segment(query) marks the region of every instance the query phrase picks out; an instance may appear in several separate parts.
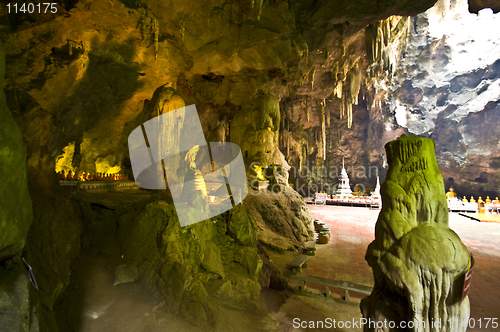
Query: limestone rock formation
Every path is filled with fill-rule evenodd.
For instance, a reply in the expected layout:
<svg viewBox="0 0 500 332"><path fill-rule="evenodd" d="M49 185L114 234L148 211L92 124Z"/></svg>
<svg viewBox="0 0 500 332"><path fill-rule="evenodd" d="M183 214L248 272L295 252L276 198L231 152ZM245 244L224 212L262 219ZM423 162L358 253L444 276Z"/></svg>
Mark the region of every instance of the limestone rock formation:
<svg viewBox="0 0 500 332"><path fill-rule="evenodd" d="M413 18L407 46L395 72L392 91L388 96L387 105L395 121L391 126L393 130L397 128L406 128L410 133L432 138L436 141L436 155L447 189L452 185L459 194L469 196L473 195L478 196L496 195L500 175L494 161L499 155L497 140L498 135L497 128L494 124L498 113L498 80L500 76L500 62L497 57L498 43L482 31L496 31L500 25L500 16L492 13L490 9L485 9L477 15L467 12L473 2L464 0L450 1L440 0L435 6ZM483 1L484 7L493 6L488 1ZM477 1L475 6L482 1Z"/></svg>
<svg viewBox="0 0 500 332"><path fill-rule="evenodd" d="M26 153L26 147L22 139L21 133L7 105L4 91L0 88L0 193L0 263L12 258L22 250L24 246L27 233L32 221L32 211L31 200L27 184ZM2 43L0 43L0 84L3 83L5 72L5 51Z"/></svg>
<svg viewBox="0 0 500 332"><path fill-rule="evenodd" d="M402 321L413 325L412 331L465 331L465 326L449 326L448 320L463 322L469 319L469 302L467 297L463 300L454 293L456 279L467 270L469 262L469 253L456 233L448 227L448 213L444 190L444 185L434 154L434 143L431 139L412 136L402 136L396 140L388 143L386 147L389 169L386 180L382 186L382 207L375 229L375 239L369 246L365 258L373 270L375 286L370 296L362 300L361 309L364 317L376 321L391 320L398 324ZM376 330L365 325L365 332ZM397 331L388 327L378 331Z"/></svg>
<svg viewBox="0 0 500 332"><path fill-rule="evenodd" d="M248 215L248 211L243 203L231 210L231 215L225 214L212 219L181 228L173 205L161 200L148 205L144 211L137 217L130 215L124 216L120 222L119 237L125 260L137 263L141 283L154 294L162 294L170 311L178 313L194 325L208 327L216 327L214 312L216 300L232 301L235 306L243 308L256 307L260 292L263 264L257 248L257 235L255 222Z"/></svg>
<svg viewBox="0 0 500 332"><path fill-rule="evenodd" d="M279 251L294 250L300 246L300 244L310 239L314 236L311 215L302 197L290 187L282 186L284 191L277 193L267 190L258 191L254 190L250 191L245 201L248 207L250 215L255 218L259 231L258 240L268 247Z"/></svg>

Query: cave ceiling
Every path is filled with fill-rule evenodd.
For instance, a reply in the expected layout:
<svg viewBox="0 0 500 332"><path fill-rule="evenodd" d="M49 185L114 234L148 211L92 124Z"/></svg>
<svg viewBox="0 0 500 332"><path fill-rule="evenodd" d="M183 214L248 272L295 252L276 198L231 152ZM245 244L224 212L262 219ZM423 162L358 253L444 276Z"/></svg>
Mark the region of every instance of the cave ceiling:
<svg viewBox="0 0 500 332"><path fill-rule="evenodd" d="M14 28L4 27L0 37L6 49L6 77L4 85L8 104L27 144L29 172L36 181L45 181L33 174L53 174L59 159L64 167L94 173L101 166L129 168L127 135L141 123L165 111L195 103L208 141L229 141L232 120L238 112L250 112L258 95L271 95L279 101L280 123L275 144L284 157L276 156L271 161L297 167L304 165L339 165L344 156L348 165L368 167L374 164L385 175L383 144L405 133L413 132L411 128L398 124L396 113L387 103L401 54L408 49L408 39L417 26L415 20L408 17L424 12L435 4L436 0L379 1L369 0L303 1L257 0L241 1L163 1L134 0L84 1L60 1L57 14L49 18L17 18ZM490 158L476 153L453 140L447 144L443 137L458 137L453 128L416 132L425 136L440 137L437 146L444 145L443 153L453 149L450 159L439 159L454 166L446 178L456 183L462 181L469 192L494 189L474 181L482 172L492 179L498 179L497 169L489 164ZM410 83L401 84L398 98L418 107L421 90ZM479 160L467 176L460 174L463 160ZM374 174L354 180L370 188L376 183ZM336 181L311 174L303 183ZM480 129L475 123L459 135L463 138ZM440 56L446 53L446 45L429 50ZM472 1L476 7L491 6L487 1ZM466 116L458 120L465 125L474 119ZM448 92L436 88L433 94L441 96ZM440 1L441 6L451 6L450 2Z"/></svg>

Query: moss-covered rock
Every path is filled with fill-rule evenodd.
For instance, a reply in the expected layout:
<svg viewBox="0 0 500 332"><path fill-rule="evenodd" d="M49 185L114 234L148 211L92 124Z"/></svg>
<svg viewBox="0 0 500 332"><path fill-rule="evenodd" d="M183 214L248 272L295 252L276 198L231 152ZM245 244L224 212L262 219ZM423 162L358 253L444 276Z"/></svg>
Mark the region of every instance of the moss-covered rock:
<svg viewBox="0 0 500 332"><path fill-rule="evenodd" d="M257 244L258 230L256 226L256 222L252 219L248 212L248 210L244 202L230 210L230 221L228 227L228 234L233 238L239 243L245 246L254 246Z"/></svg>
<svg viewBox="0 0 500 332"><path fill-rule="evenodd" d="M468 251L456 233L448 227L448 213L443 182L434 153L434 143L431 139L412 136L404 136L386 144L386 149L389 168L386 180L382 186L382 210L375 226L375 240L369 245L366 255L366 259L373 270L375 285L372 295L362 300L361 307L364 317L375 320L413 321L416 331L424 331L422 320L428 326L439 320L444 321L451 320L466 321L469 316L469 302L467 297L462 302L453 291L463 279L458 278L467 270L469 262ZM455 327L453 331L465 331L466 327ZM374 331L366 326L364 331ZM451 331L448 325L445 331Z"/></svg>
<svg viewBox="0 0 500 332"><path fill-rule="evenodd" d="M26 153L26 147L23 141L21 133L7 105L4 91L0 88L0 191L2 194L0 197L0 262L6 259L11 258L22 250L25 244L26 236L32 221L32 206L27 184ZM3 83L5 75L5 51L2 43L0 43L0 84Z"/></svg>
<svg viewBox="0 0 500 332"><path fill-rule="evenodd" d="M258 300L260 292L260 279L262 272L262 262L257 252L255 225L243 204L234 208L227 217L230 225L235 223L234 239L227 234L226 214L185 227L180 226L173 204L161 200L147 205L144 211L137 216L126 215L120 223L119 236L125 260L134 261L138 266L141 283L153 292L161 294L166 300L169 310L178 313L194 325L208 327L217 325L214 319L213 299L233 300L239 303ZM250 234L242 234L247 230Z"/></svg>

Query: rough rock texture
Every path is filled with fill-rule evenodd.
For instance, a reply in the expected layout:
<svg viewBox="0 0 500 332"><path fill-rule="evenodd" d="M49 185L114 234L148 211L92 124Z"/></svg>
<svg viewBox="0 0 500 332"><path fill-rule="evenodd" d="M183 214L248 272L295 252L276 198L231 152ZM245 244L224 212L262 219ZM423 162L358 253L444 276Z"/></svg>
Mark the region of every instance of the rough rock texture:
<svg viewBox="0 0 500 332"><path fill-rule="evenodd" d="M310 239L314 236L313 226L310 212L307 207L301 196L291 188L283 186L283 191L278 193L267 190L259 190L261 191L250 190L245 202L248 207L250 215L256 220L259 231L258 241L270 248L280 251L297 249L302 243Z"/></svg>
<svg viewBox="0 0 500 332"><path fill-rule="evenodd" d="M38 322L33 314L33 309L30 305L29 298L29 289L32 287L25 268L21 262L16 262L19 263L7 269L0 267L0 326L2 331L9 332L34 332L38 331Z"/></svg>
<svg viewBox="0 0 500 332"><path fill-rule="evenodd" d="M361 309L364 317L377 321L413 322L415 328L411 331L466 331L465 326L436 325L437 321L445 322L450 319L462 322L469 319L469 302L467 297L460 303L461 291L457 297L453 290L458 282L454 279L468 269L469 254L457 234L448 227L448 213L444 190L444 184L434 154L434 143L431 139L402 136L396 140L388 143L386 149L389 166L386 180L382 186L382 209L375 227L375 240L369 245L366 255L366 259L373 270L375 286L370 296L362 300ZM365 332L376 330L365 325ZM380 331L395 331L396 329L387 328Z"/></svg>
<svg viewBox="0 0 500 332"><path fill-rule="evenodd" d="M6 97L3 89L0 89L0 191L2 194L0 196L0 263L15 256L23 249L27 233L32 221L32 212L31 199L28 190L27 181L26 158L26 147L22 139L21 133L6 103ZM5 51L2 43L0 41L0 83L3 83L5 72Z"/></svg>
<svg viewBox="0 0 500 332"><path fill-rule="evenodd" d="M500 44L483 31L494 31L500 27L500 17L486 10L477 15L468 13L466 0L456 1L440 1L432 8L413 18L407 47L395 73L392 91L388 97L387 105L396 120L391 129L406 128L411 133L429 137L436 141L436 156L447 188L452 186L459 196L498 196L499 174L495 161L499 156L498 131L496 124L498 114L500 62L497 55Z"/></svg>
<svg viewBox="0 0 500 332"><path fill-rule="evenodd" d="M148 205L138 217L124 216L121 220L118 234L125 260L135 262L138 266L141 283L153 293L160 293L165 299L170 311L178 313L194 325L217 328L217 323L214 319L214 301L221 300L228 301L243 309L256 307L261 288L262 264L257 248L257 231L240 233L236 229L256 229L255 222L249 217L244 203L231 210L231 216L226 213L216 218L184 227L180 227L173 205L161 200ZM228 227L233 229L234 237L227 235Z"/></svg>

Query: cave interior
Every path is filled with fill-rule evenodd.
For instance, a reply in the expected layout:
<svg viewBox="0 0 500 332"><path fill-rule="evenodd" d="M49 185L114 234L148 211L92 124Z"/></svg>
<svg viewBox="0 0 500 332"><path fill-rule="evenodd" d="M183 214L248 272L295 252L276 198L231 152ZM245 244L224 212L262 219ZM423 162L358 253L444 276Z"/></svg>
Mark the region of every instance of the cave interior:
<svg viewBox="0 0 500 332"><path fill-rule="evenodd" d="M411 288L430 273L444 280L456 277L471 261L459 237L448 228L445 193L451 186L460 198L499 197L500 175L500 42L482 34L486 23L498 30L500 5L496 0L250 0L240 1L202 0L59 0L55 2L23 1L2 2L0 21L0 190L0 331L125 331L204 330L281 331L279 323L269 312L269 291L276 299L290 289L293 276L286 267L315 236L314 222L306 201L319 192L334 196L345 168L354 195L372 195L379 180L383 207L364 263L372 267L376 285L371 296L360 304L364 317L417 318L397 307L425 311L412 301L426 294ZM447 255L401 256L401 251L412 252L423 237L448 243L437 249ZM468 305L463 304L435 304L450 317L468 316ZM425 272L414 278L402 261L409 258ZM431 292L449 294L444 281ZM467 32L453 32L461 25ZM400 294L392 289L402 284Z"/></svg>

